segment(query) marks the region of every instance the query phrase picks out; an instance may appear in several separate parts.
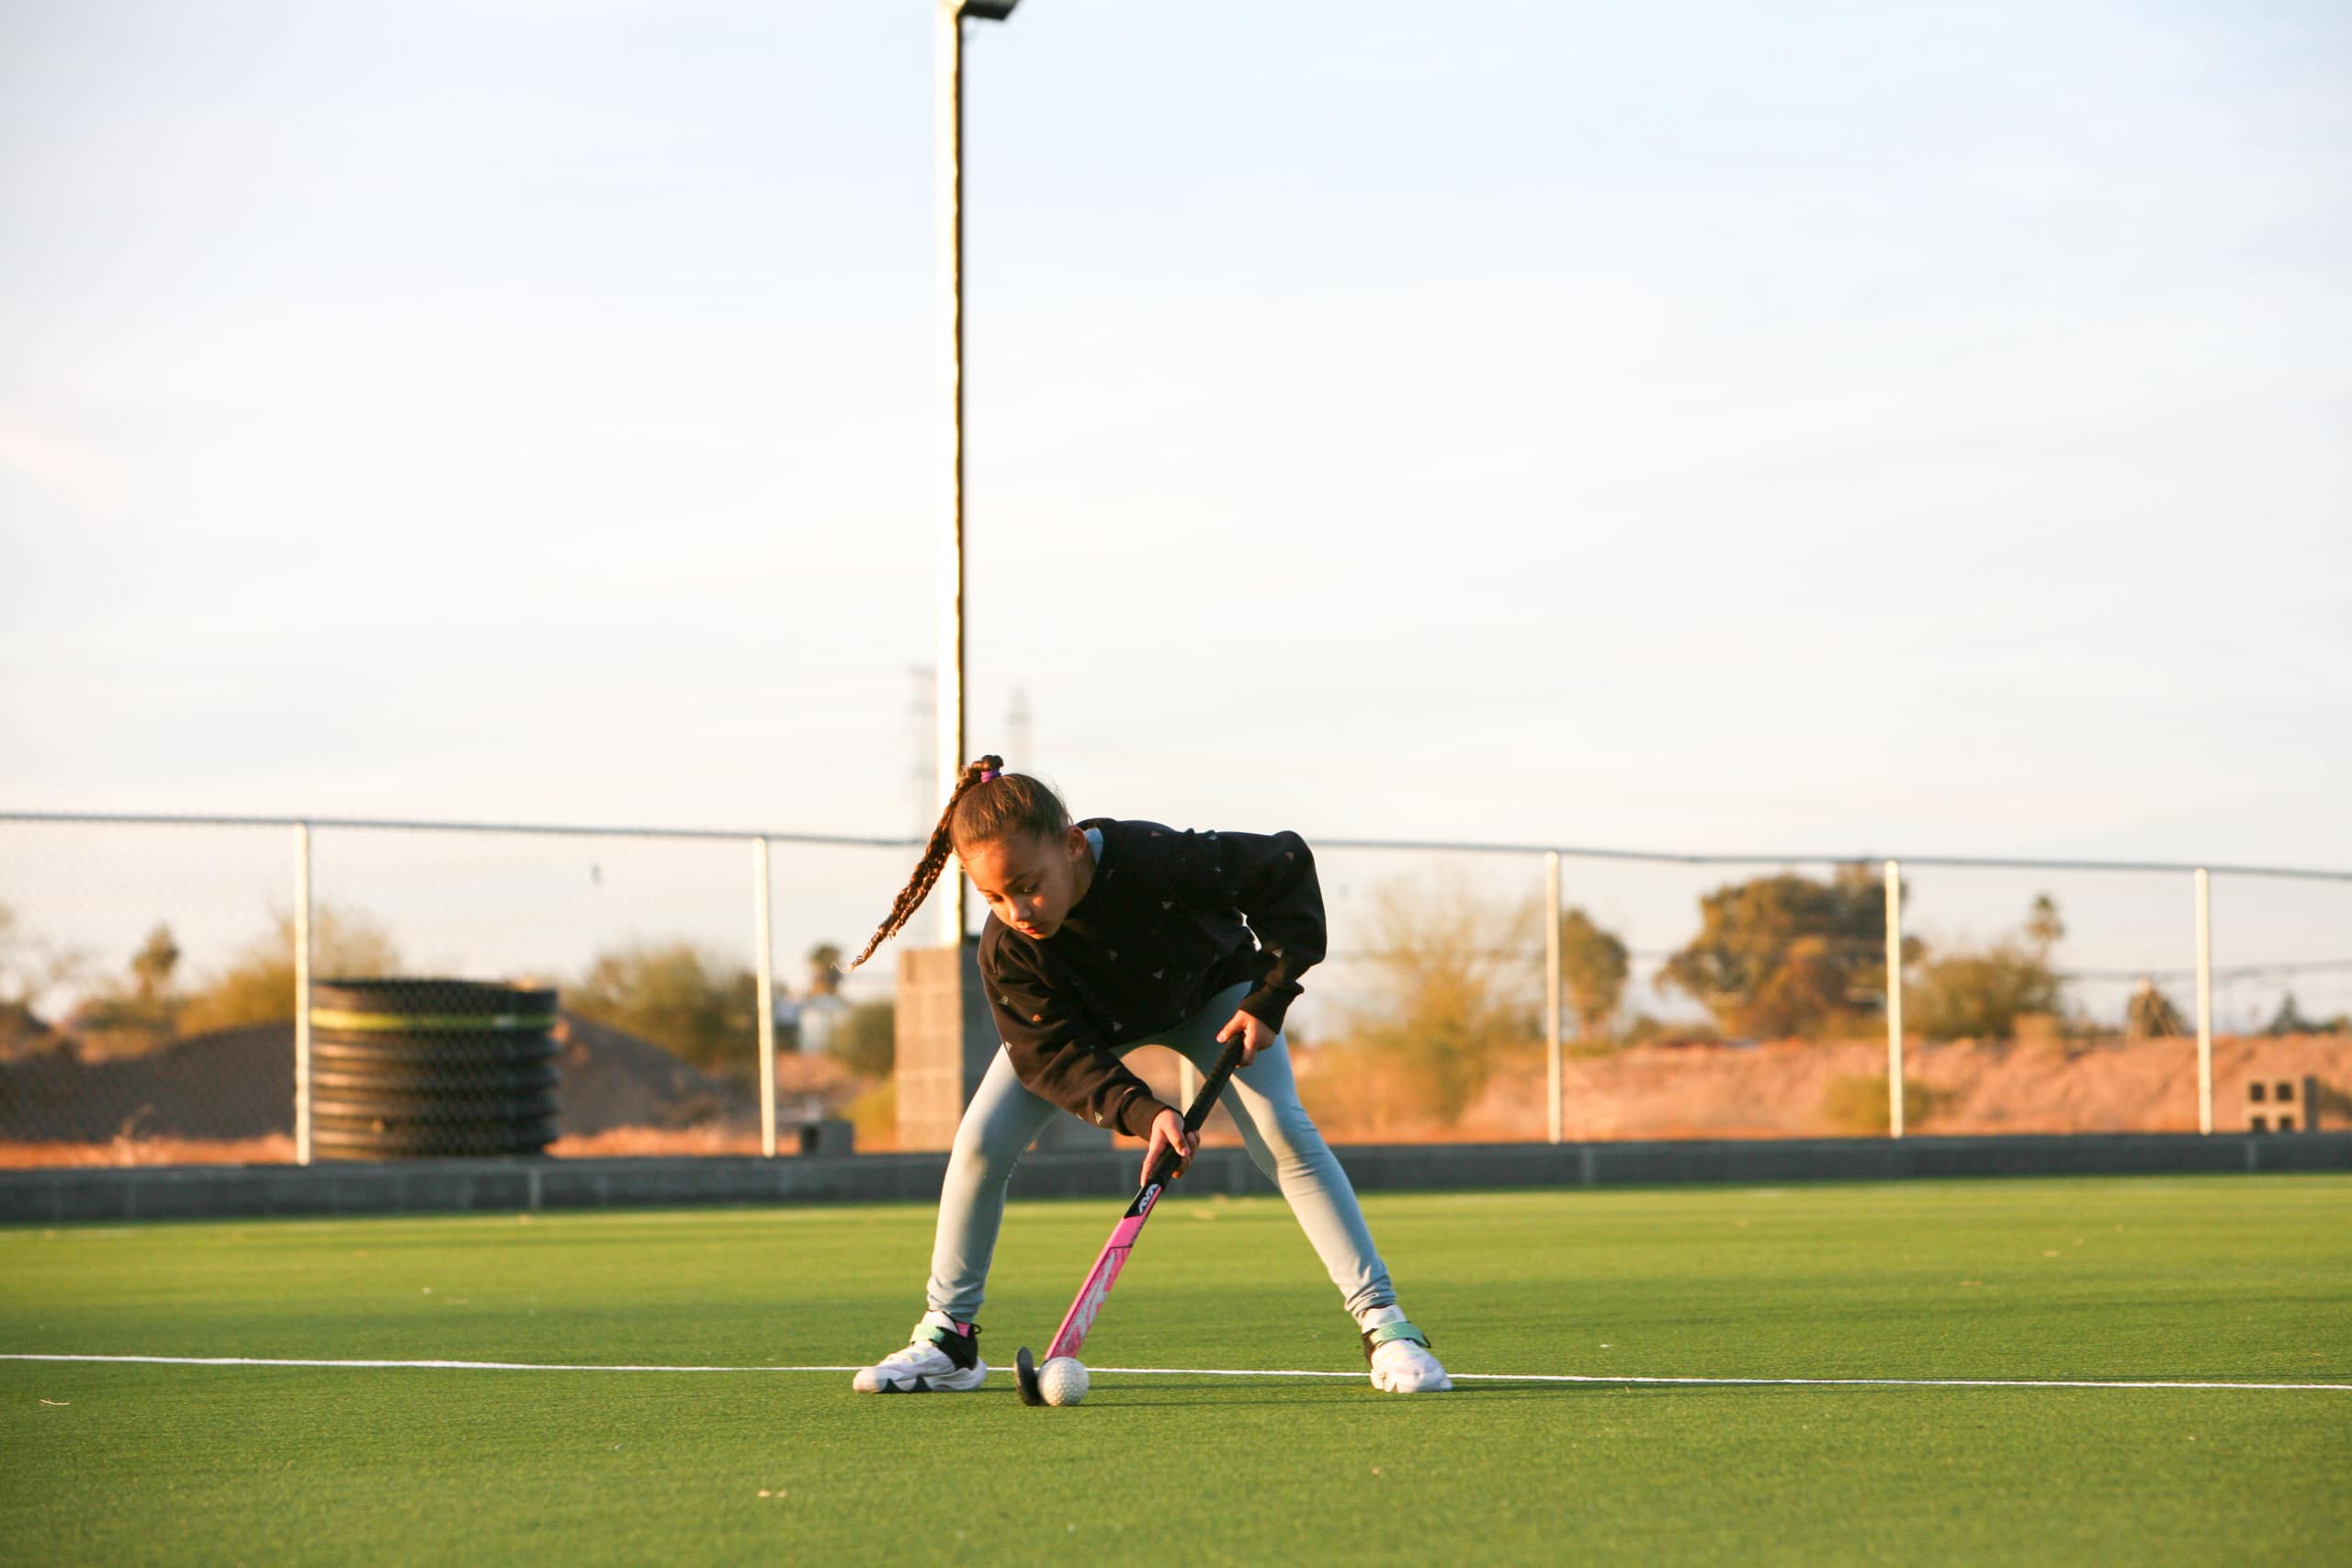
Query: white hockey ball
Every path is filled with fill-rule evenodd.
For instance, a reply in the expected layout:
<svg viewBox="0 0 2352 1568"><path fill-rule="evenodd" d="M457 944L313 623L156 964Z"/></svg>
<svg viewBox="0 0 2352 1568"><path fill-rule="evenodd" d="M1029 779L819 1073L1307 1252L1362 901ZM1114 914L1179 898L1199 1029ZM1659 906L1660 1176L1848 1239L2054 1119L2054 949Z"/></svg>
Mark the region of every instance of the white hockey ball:
<svg viewBox="0 0 2352 1568"><path fill-rule="evenodd" d="M1088 1371L1082 1362L1072 1357L1057 1357L1047 1359L1038 1370L1038 1380L1041 1393L1046 1404L1057 1406L1074 1405L1081 1402L1089 1392L1090 1381Z"/></svg>

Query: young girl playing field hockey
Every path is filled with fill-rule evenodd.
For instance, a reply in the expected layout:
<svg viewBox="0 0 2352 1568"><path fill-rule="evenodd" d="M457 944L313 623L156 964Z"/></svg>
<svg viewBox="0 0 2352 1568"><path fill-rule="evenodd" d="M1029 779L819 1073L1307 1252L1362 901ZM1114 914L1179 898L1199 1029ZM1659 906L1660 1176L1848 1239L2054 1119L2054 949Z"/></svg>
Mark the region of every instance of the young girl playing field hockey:
<svg viewBox="0 0 2352 1568"><path fill-rule="evenodd" d="M862 1393L971 1391L987 1378L975 1322L1002 1216L1005 1189L1019 1157L1059 1109L1148 1142L1144 1168L1167 1146L1187 1164L1195 1148L1179 1111L1157 1099L1120 1059L1142 1044L1166 1044L1208 1072L1227 1039L1244 1039L1243 1061L1226 1098L1254 1164L1279 1186L1358 1325L1374 1387L1392 1393L1447 1390L1452 1384L1422 1333L1405 1317L1345 1173L1300 1104L1280 1025L1304 972L1324 955L1325 919L1311 853L1297 834L1182 833L1150 822L1095 819L1075 824L1052 789L988 756L966 767L915 874L853 968L899 929L927 896L952 851L989 907L978 956L1002 1045L962 1117L944 1179L924 1314L908 1346L854 1376Z"/></svg>

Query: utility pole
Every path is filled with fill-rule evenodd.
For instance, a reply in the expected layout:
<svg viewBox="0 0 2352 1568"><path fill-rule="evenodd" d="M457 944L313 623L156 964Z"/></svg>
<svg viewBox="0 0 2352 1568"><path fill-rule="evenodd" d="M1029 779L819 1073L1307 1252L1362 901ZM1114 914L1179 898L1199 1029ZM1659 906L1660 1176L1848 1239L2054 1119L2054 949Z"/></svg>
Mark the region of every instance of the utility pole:
<svg viewBox="0 0 2352 1568"><path fill-rule="evenodd" d="M940 434L939 650L935 673L933 804L925 834L950 797L970 752L966 728L964 344L963 278L963 67L965 18L1003 22L1018 0L936 0L935 56ZM939 942L933 947L905 947L899 954L896 1082L899 1147L909 1150L947 1148L971 1095L1001 1047L975 956L966 942L965 878L952 855L933 888Z"/></svg>
<svg viewBox="0 0 2352 1568"><path fill-rule="evenodd" d="M965 502L963 250L963 70L965 17L1001 22L1009 18L1019 0L938 0L935 39L937 201L941 422L945 452L941 470L940 649L936 713L938 798L944 810L966 761ZM934 888L942 946L961 946L965 937L965 880L952 857Z"/></svg>

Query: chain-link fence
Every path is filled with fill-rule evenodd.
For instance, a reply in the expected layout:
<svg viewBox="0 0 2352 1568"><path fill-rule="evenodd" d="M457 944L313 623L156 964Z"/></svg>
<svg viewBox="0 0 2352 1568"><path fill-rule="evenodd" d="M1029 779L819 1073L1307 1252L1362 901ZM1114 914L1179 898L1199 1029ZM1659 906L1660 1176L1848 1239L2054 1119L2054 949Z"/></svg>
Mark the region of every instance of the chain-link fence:
<svg viewBox="0 0 2352 1568"><path fill-rule="evenodd" d="M841 976L832 964L862 944L913 854L893 840L363 823L278 823L0 816L0 1164L249 1162L543 1151L556 1156L791 1152L843 1132L866 1101L873 1142L887 1143L891 1008L884 965Z"/></svg>
<svg viewBox="0 0 2352 1568"><path fill-rule="evenodd" d="M539 1152L561 1156L792 1152L804 1147L893 1145L891 964L840 975L905 879L916 846L893 840L520 827L0 816L0 1162L118 1164ZM1892 973L1885 864L1818 858L1701 858L1489 846L1329 842L1317 847L1332 939L1289 1025L1305 1097L1335 1141L1600 1139L2182 1130L2345 1124L2352 1082L2352 876L2329 872L1917 860L1900 863ZM1172 1096L1181 1076L1173 1058L1146 1052L1134 1064Z"/></svg>
<svg viewBox="0 0 2352 1568"><path fill-rule="evenodd" d="M1661 1139L2274 1129L2352 1125L2352 875L2280 868L2229 868L1924 858L1896 863L1895 986L1890 987L1887 863L1818 857L1690 857L1566 851L1526 849L1328 843L1317 852L1332 919L1332 953L1293 1016L1306 1098L1335 1136L1361 1140ZM2275 1102L2283 1082L2309 1101L2289 1118ZM2211 939L2199 949L2200 903Z"/></svg>

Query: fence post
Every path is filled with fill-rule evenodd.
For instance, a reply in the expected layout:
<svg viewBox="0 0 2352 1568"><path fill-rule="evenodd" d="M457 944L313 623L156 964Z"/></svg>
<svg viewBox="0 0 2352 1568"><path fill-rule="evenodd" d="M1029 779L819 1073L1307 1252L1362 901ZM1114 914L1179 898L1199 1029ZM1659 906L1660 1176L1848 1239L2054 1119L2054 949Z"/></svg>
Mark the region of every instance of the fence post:
<svg viewBox="0 0 2352 1568"><path fill-rule="evenodd" d="M752 840L755 923L756 987L762 1154L772 1158L776 1156L775 1055L772 935L772 899L768 839L760 835Z"/></svg>
<svg viewBox="0 0 2352 1568"><path fill-rule="evenodd" d="M1561 949L1560 945L1561 894L1560 856L1556 851L1545 854L1547 1086L1547 1131L1549 1142L1556 1145L1563 1141L1564 1109Z"/></svg>
<svg viewBox="0 0 2352 1568"><path fill-rule="evenodd" d="M311 969L311 965L312 907L310 824L299 821L295 826L296 857L295 903L292 918L295 1006L295 1125L296 1162L305 1168L312 1163Z"/></svg>
<svg viewBox="0 0 2352 1568"><path fill-rule="evenodd" d="M2199 1114L2200 1134L2209 1134L2213 1131L2211 1039L2211 928L2210 880L2207 870L2199 866L2195 873L2197 955L2196 960Z"/></svg>
<svg viewBox="0 0 2352 1568"><path fill-rule="evenodd" d="M1891 858L1884 863L1888 1038L1888 1077L1890 1135L1898 1140L1905 1135L1904 1106L1904 1063L1902 971L1901 880L1898 862Z"/></svg>

